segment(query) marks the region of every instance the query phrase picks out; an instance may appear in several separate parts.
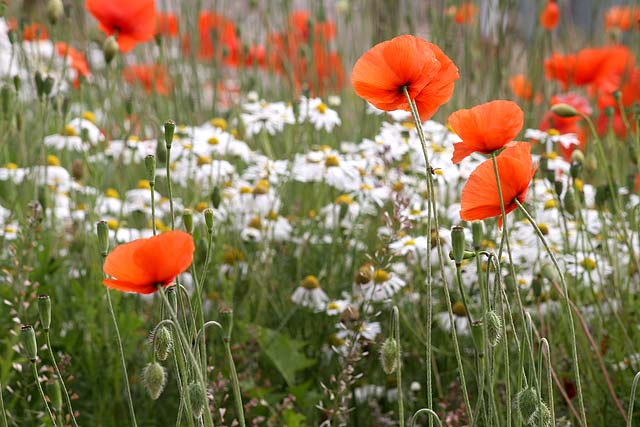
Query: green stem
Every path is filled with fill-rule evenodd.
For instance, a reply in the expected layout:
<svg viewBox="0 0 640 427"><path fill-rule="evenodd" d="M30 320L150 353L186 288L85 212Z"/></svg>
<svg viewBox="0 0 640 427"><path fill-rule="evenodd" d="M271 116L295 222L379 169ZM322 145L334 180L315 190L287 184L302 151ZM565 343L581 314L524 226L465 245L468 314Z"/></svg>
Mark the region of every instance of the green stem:
<svg viewBox="0 0 640 427"><path fill-rule="evenodd" d="M34 375L34 378L40 394L49 416L53 426L56 427L56 421L47 401L46 396L40 383L38 374L37 367L35 360L33 360L31 364L32 366L32 371Z"/></svg>
<svg viewBox="0 0 640 427"><path fill-rule="evenodd" d="M155 183L150 182L150 198L151 204L152 228L154 237L157 233L156 226L155 204L154 202L155 194Z"/></svg>
<svg viewBox="0 0 640 427"><path fill-rule="evenodd" d="M514 202L525 216L532 226L535 232L545 248L552 262L558 273L561 283L564 295L565 307L569 317L570 334L572 349L572 354L574 373L576 380L576 389L578 397L581 418L585 427L587 426L587 421L583 397L581 381L578 360L575 329L573 315L571 308L568 289L563 273L554 254L548 244L544 236L531 216L521 203L515 198Z"/></svg>
<svg viewBox="0 0 640 427"><path fill-rule="evenodd" d="M0 410L1 414L0 420L2 420L2 427L8 427L8 424L6 416L6 412L4 404L3 396L2 395L3 387L1 383L0 384Z"/></svg>
<svg viewBox="0 0 640 427"><path fill-rule="evenodd" d="M396 382L398 398L399 426L405 426L404 404L403 400L402 381L402 359L400 335L400 326L399 311L396 305L393 308L393 319L395 340L396 342L396 354L395 356L397 361L396 374Z"/></svg>
<svg viewBox="0 0 640 427"><path fill-rule="evenodd" d="M637 385L640 379L640 372L638 372L635 376L632 385L630 397L630 402L629 406L628 413L627 427L632 427L633 410L634 408L635 398Z"/></svg>
<svg viewBox="0 0 640 427"><path fill-rule="evenodd" d="M166 169L167 188L169 201L170 205L171 225L171 229L173 230L175 229L175 225L174 204L172 195L171 172L170 174L171 166L171 161L170 157L171 147L170 145L165 148L167 148Z"/></svg>
<svg viewBox="0 0 640 427"><path fill-rule="evenodd" d="M231 335L233 327L233 312L230 310L223 312L223 315L228 317L225 324L223 336L224 348L231 380L236 413L240 427L244 427L246 426L244 414L244 410L239 382L235 365L231 349Z"/></svg>
<svg viewBox="0 0 640 427"><path fill-rule="evenodd" d="M79 427L75 417L71 402L68 391L62 376L60 372L51 346L49 329L44 331L44 332L48 350L50 358L54 367L57 376L61 384L66 401L68 411L71 417L71 420L74 427Z"/></svg>

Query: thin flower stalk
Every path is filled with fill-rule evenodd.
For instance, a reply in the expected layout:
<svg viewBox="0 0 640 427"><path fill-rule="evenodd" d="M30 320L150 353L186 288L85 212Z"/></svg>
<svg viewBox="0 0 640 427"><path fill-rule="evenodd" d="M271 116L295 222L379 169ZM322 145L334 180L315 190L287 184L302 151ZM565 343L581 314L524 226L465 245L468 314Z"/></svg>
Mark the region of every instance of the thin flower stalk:
<svg viewBox="0 0 640 427"><path fill-rule="evenodd" d="M53 425L56 426L56 419L48 403L47 398L40 382L38 373L37 364L34 359L31 363L33 375L38 389L41 397L45 406L50 419Z"/></svg>
<svg viewBox="0 0 640 427"><path fill-rule="evenodd" d="M47 328L44 332L46 342L49 355L53 365L56 374L60 382L66 402L68 411L70 415L73 427L78 427L78 425L71 402L71 400L63 378L58 367L52 348L50 340L50 332Z"/></svg>

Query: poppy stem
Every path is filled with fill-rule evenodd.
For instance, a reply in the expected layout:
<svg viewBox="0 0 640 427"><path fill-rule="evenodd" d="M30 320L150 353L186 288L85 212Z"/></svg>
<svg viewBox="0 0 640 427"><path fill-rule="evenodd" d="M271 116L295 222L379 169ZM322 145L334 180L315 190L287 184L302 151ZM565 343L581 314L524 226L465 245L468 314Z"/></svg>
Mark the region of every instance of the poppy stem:
<svg viewBox="0 0 640 427"><path fill-rule="evenodd" d="M457 335L454 316L445 271L444 257L439 234L438 211L437 213L435 198L436 198L426 142L419 114L417 107L409 95L407 87L403 86L403 90L414 121L424 157L428 194L428 201L434 222L434 227L436 231L436 245L439 261L440 271L451 328L452 337L460 378L461 385L465 404L470 425L474 425L474 417L468 394L460 350ZM431 325L428 321L427 328L427 373L428 395L428 407L432 408L432 399L430 386L431 376L430 351L431 351ZM432 310L430 297L431 293L431 280L430 259L427 258L427 280L428 296L427 307L429 311L428 318L430 318L430 311ZM427 256L428 258L431 250L430 245L431 239L427 237ZM432 421L430 417L429 421L430 427ZM427 232L431 233L430 228Z"/></svg>
<svg viewBox="0 0 640 427"><path fill-rule="evenodd" d="M396 347L396 354L395 356L397 361L396 374L396 378L398 398L399 426L405 426L404 404L403 400L402 383L402 357L400 335L400 326L399 311L396 305L393 308L393 319L394 329L393 334L395 335Z"/></svg>
<svg viewBox="0 0 640 427"><path fill-rule="evenodd" d="M2 393L3 387L1 383L0 384L0 411L1 415L0 419L2 422L2 427L8 427L8 423L7 421L5 408Z"/></svg>
<svg viewBox="0 0 640 427"><path fill-rule="evenodd" d="M175 223L174 206L172 194L171 173L170 175L171 169L171 161L170 157L171 149L171 145L166 145L167 152L166 165L166 170L167 188L170 207L171 225L171 229L174 230L175 228Z"/></svg>
<svg viewBox="0 0 640 427"><path fill-rule="evenodd" d="M150 183L150 197L152 224L153 235L155 236L157 233L156 225L155 204L155 183L151 182Z"/></svg>
<svg viewBox="0 0 640 427"><path fill-rule="evenodd" d="M47 399L39 380L37 365L35 359L31 363L35 381L40 394L49 416L53 426L55 427L57 424L54 416L47 401Z"/></svg>
<svg viewBox="0 0 640 427"><path fill-rule="evenodd" d="M72 423L74 427L78 427L78 424L74 414L69 394L62 376L59 370L52 348L50 340L50 333L48 329L44 331L44 333L49 354L51 360L57 376L61 384L66 401L68 411L71 417Z"/></svg>
<svg viewBox="0 0 640 427"><path fill-rule="evenodd" d="M562 271L557 260L544 236L538 227L535 221L516 197L514 202L530 223L546 250L552 262L558 273L562 287L566 309L568 313L571 339L574 374L576 378L576 389L579 401L580 414L585 427L587 426L587 419L584 404L577 351L576 336L573 315L571 308L571 303L569 297L568 288Z"/></svg>

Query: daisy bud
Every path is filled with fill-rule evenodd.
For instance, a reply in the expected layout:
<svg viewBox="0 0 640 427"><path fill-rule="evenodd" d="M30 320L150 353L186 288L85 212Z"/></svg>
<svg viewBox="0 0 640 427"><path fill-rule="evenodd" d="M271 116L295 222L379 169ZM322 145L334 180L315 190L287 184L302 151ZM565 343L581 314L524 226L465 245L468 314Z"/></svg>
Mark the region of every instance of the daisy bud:
<svg viewBox="0 0 640 427"><path fill-rule="evenodd" d="M37 343L34 328L30 325L26 325L21 328L21 338L24 356L32 362L35 362L37 358Z"/></svg>
<svg viewBox="0 0 640 427"><path fill-rule="evenodd" d="M482 247L482 242L484 239L484 227L482 221L473 221L471 225L472 225L472 236L474 249L478 250Z"/></svg>
<svg viewBox="0 0 640 427"><path fill-rule="evenodd" d="M398 349L396 340L393 338L387 338L383 343L380 352L380 358L383 369L384 372L388 375L392 374L396 370L398 362L396 353Z"/></svg>
<svg viewBox="0 0 640 427"><path fill-rule="evenodd" d="M172 144L173 139L176 126L176 123L172 120L167 120L164 124L164 134L165 144L167 149L170 149Z"/></svg>
<svg viewBox="0 0 640 427"><path fill-rule="evenodd" d="M49 296L43 294L38 297L38 308L39 316L42 327L47 332L50 328L51 322L51 301Z"/></svg>
<svg viewBox="0 0 640 427"><path fill-rule="evenodd" d="M535 388L530 387L525 389L520 392L515 396L513 404L525 424L532 425L530 422L532 418L538 409L539 400Z"/></svg>
<svg viewBox="0 0 640 427"><path fill-rule="evenodd" d="M193 230L193 214L191 210L186 208L183 212L182 217L183 223L186 231L190 234L192 234Z"/></svg>
<svg viewBox="0 0 640 427"><path fill-rule="evenodd" d="M54 25L57 23L64 13L64 6L61 0L49 0L47 4L47 15L50 23Z"/></svg>
<svg viewBox="0 0 640 427"><path fill-rule="evenodd" d="M109 231L107 221L102 220L97 223L98 249L101 255L106 257L108 253L109 249Z"/></svg>
<svg viewBox="0 0 640 427"><path fill-rule="evenodd" d="M568 191L567 191L564 197L563 201L565 209L569 214L574 215L575 215L576 211L576 207L575 198L574 194L572 190Z"/></svg>
<svg viewBox="0 0 640 427"><path fill-rule="evenodd" d="M143 370L142 376L144 385L153 401L157 400L162 393L166 384L166 371L164 367L157 362L151 362Z"/></svg>
<svg viewBox="0 0 640 427"><path fill-rule="evenodd" d="M487 336L490 347L496 347L499 343L502 337L503 332L503 328L501 320L497 313L493 310L488 310L485 314L484 320L487 326Z"/></svg>
<svg viewBox="0 0 640 427"><path fill-rule="evenodd" d="M555 114L563 118L567 118L574 117L578 115L578 113L576 109L570 105L565 103L559 103L551 106L551 111Z"/></svg>
<svg viewBox="0 0 640 427"><path fill-rule="evenodd" d="M119 52L119 47L115 36L111 35L111 36L107 37L103 43L102 49L105 61L109 65L111 62Z"/></svg>
<svg viewBox="0 0 640 427"><path fill-rule="evenodd" d="M46 385L47 393L46 393L50 400L50 404L55 412L60 413L62 410L62 396L60 384L58 379L54 376Z"/></svg>
<svg viewBox="0 0 640 427"><path fill-rule="evenodd" d="M204 215L205 223L207 227L207 230L210 234L213 230L214 220L214 214L213 209L210 208L206 208L203 213Z"/></svg>
<svg viewBox="0 0 640 427"><path fill-rule="evenodd" d="M147 174L147 178L151 186L155 186L156 170L156 160L154 155L147 155L144 160Z"/></svg>
<svg viewBox="0 0 640 427"><path fill-rule="evenodd" d="M463 227L458 226L454 226L451 230L452 249L453 257L457 266L461 264L464 258L465 246L465 236Z"/></svg>
<svg viewBox="0 0 640 427"><path fill-rule="evenodd" d="M217 209L219 207L222 200L220 189L216 184L213 189L210 197L213 207Z"/></svg>
<svg viewBox="0 0 640 427"><path fill-rule="evenodd" d="M191 406L191 410L192 414L195 419L199 419L202 415L206 404L206 399L203 392L201 385L197 383L193 382L187 386L187 390L190 400Z"/></svg>
<svg viewBox="0 0 640 427"><path fill-rule="evenodd" d="M165 361L171 352L173 348L173 338L170 332L167 327L162 326L156 330L152 338L152 341L156 358L161 361Z"/></svg>

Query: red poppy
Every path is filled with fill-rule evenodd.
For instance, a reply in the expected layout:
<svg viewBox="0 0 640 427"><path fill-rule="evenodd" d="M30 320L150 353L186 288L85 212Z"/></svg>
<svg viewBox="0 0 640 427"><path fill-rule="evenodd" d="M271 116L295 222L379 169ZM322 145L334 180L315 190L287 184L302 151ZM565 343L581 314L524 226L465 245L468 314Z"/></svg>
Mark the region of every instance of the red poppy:
<svg viewBox="0 0 640 427"><path fill-rule="evenodd" d="M190 234L180 231L171 231L146 239L140 239L118 246L107 256L103 268L104 273L112 278L102 280L105 286L122 291L148 294L157 291L158 285L167 286L171 284L179 274L186 270L192 262L195 248L193 240Z"/></svg>
<svg viewBox="0 0 640 427"><path fill-rule="evenodd" d="M169 75L166 69L162 66L158 64L152 64L150 65L133 65L129 66L123 71L123 75L126 81L133 84L136 83L141 84L147 93L155 92L161 95L168 95L171 89L172 83Z"/></svg>
<svg viewBox="0 0 640 427"><path fill-rule="evenodd" d="M462 142L454 144L453 162L458 163L473 152L478 152L489 154L503 147L514 139L521 129L524 122L524 113L515 102L503 100L496 100L467 109L458 110L449 116L448 122L456 134L461 138Z"/></svg>
<svg viewBox="0 0 640 427"><path fill-rule="evenodd" d="M85 78L91 76L88 63L83 53L64 42L57 42L55 45L56 51L59 56L69 59L71 68L76 71L77 75L74 81L74 86L79 88L79 77L84 77Z"/></svg>
<svg viewBox="0 0 640 427"><path fill-rule="evenodd" d="M127 52L133 49L137 43L145 42L152 39L155 35L156 19L155 4L155 0L86 0L86 5L87 9L99 22L100 29L108 35L116 34L119 48L122 52Z"/></svg>
<svg viewBox="0 0 640 427"><path fill-rule="evenodd" d="M559 145L561 153L564 159L568 161L570 160L572 152L577 148L584 150L586 143L587 133L582 125L582 117L578 115L574 117L561 117L549 110L544 115L537 129L545 131L556 131L560 134L576 134L580 142L579 146L572 145L566 148L563 145ZM592 109L587 99L583 96L571 93L557 95L552 97L550 103L551 106L562 103L570 105L579 112L588 116L592 114Z"/></svg>
<svg viewBox="0 0 640 427"><path fill-rule="evenodd" d="M236 26L231 20L217 13L208 11L202 11L199 16L198 22L199 42L198 57L201 59L213 59L221 61L228 65L238 66L238 58L240 43L236 33Z"/></svg>
<svg viewBox="0 0 640 427"><path fill-rule="evenodd" d="M548 79L559 80L565 90L570 86L588 86L593 90L598 90L608 92L614 91L620 83L621 77L634 65L634 58L628 47L618 45L599 48L590 48L584 49L575 54L566 55L552 54L551 58L545 60L545 74Z"/></svg>
<svg viewBox="0 0 640 427"><path fill-rule="evenodd" d="M513 75L509 80L509 85L514 95L519 98L528 101L532 99L533 90L531 81L526 78L523 74Z"/></svg>
<svg viewBox="0 0 640 427"><path fill-rule="evenodd" d="M387 111L401 109L410 110L403 90L406 86L410 99L415 99L422 121L431 117L440 106L449 100L453 91L454 82L458 77L458 70L450 59L436 46L422 39L409 35L403 35L376 45L359 58L352 71L352 83L357 94L378 108Z"/></svg>
<svg viewBox="0 0 640 427"><path fill-rule="evenodd" d="M496 158L505 211L505 215L517 208L515 200L524 203L529 185L537 169L537 165L533 166L530 151L530 145L525 142L514 142L506 147ZM482 220L501 215L500 201L493 161L489 159L479 165L471 174L462 191L460 217L464 221ZM499 218L498 225L502 226L502 218Z"/></svg>
<svg viewBox="0 0 640 427"><path fill-rule="evenodd" d="M309 11L303 10L296 10L291 13L289 17L289 25L292 31L293 35L300 39L300 41L307 42L309 41L310 29L313 28L313 32L316 37L320 37L326 41L334 39L336 34L335 25L332 21L315 22L311 28L311 15Z"/></svg>
<svg viewBox="0 0 640 427"><path fill-rule="evenodd" d="M178 21L176 15L172 13L158 12L156 16L156 33L170 37L177 37L179 32L178 25Z"/></svg>
<svg viewBox="0 0 640 427"><path fill-rule="evenodd" d="M540 16L540 23L543 28L550 31L556 28L559 22L560 16L560 11L557 3L553 0L548 0Z"/></svg>
<svg viewBox="0 0 640 427"><path fill-rule="evenodd" d="M44 25L36 22L25 26L23 30L23 38L25 41L29 41L48 40L49 38L48 31Z"/></svg>
<svg viewBox="0 0 640 427"><path fill-rule="evenodd" d="M604 19L605 23L605 27L607 30L618 29L621 31L627 31L633 27L634 25L636 29L640 27L640 8L627 6L612 6L606 13Z"/></svg>
<svg viewBox="0 0 640 427"><path fill-rule="evenodd" d="M469 1L469 2L464 3L457 7L454 6L451 11L454 17L454 21L458 24L467 24L472 23L477 13L478 9L473 2Z"/></svg>

